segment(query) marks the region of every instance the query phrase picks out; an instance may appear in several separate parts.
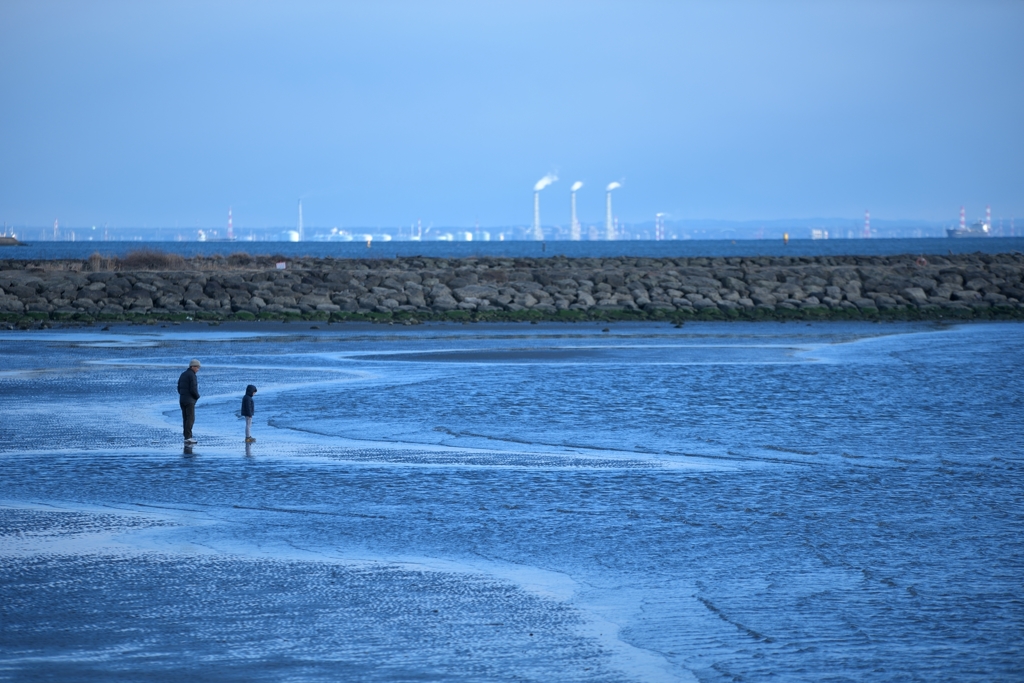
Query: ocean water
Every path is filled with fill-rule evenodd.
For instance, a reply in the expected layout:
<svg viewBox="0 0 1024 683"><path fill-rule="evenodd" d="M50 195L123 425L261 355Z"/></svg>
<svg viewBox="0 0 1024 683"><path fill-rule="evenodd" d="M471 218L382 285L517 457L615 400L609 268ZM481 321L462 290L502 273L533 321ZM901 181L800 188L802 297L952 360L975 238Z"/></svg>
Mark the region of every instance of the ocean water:
<svg viewBox="0 0 1024 683"><path fill-rule="evenodd" d="M926 254L1003 253L1024 251L1024 237L994 237L990 238L848 239L819 240L793 239L786 244L779 240L583 241L421 242L403 241L375 242L369 248L362 242L150 242L133 241L113 242L33 242L25 246L0 248L0 259L85 259L95 252L105 256L121 256L138 249L154 249L189 257L196 256L227 255L242 252L252 255L275 255L291 258L307 256L355 259L389 259L402 256L423 256L437 258L501 257L546 257L555 256L608 258L624 256L657 258L751 256L817 256Z"/></svg>
<svg viewBox="0 0 1024 683"><path fill-rule="evenodd" d="M214 327L181 325L0 332L0 657L0 680L593 681L1024 681L1024 326L1017 323L935 324L805 323L602 324L359 326L289 324ZM183 449L174 386L192 356L202 359L195 448ZM246 384L258 385L253 445L246 447L237 410Z"/></svg>

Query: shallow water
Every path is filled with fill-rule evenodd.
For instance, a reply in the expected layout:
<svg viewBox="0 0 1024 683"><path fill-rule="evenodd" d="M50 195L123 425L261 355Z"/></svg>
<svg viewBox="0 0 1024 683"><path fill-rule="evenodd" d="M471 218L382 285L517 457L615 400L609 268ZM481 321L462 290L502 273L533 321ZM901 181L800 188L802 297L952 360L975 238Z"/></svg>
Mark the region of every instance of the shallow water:
<svg viewBox="0 0 1024 683"><path fill-rule="evenodd" d="M684 325L488 325L356 326L149 327L0 333L5 364L0 377L0 680L703 680L1024 680L1024 440L1020 433L1024 402L1024 326L1014 323L968 325L708 323ZM177 375L193 355L202 359L195 447L184 453L174 387ZM245 448L237 412L245 384L257 384L255 445Z"/></svg>

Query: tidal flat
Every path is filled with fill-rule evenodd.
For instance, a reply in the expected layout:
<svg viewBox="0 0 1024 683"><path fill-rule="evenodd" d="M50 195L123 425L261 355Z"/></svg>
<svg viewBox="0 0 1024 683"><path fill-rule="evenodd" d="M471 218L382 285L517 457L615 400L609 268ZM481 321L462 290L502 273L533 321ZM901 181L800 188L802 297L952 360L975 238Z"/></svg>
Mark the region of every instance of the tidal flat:
<svg viewBox="0 0 1024 683"><path fill-rule="evenodd" d="M221 323L0 331L0 669L0 680L603 681L987 681L1024 679L1024 436L1024 326L1019 322L599 322L520 324ZM194 447L183 447L175 380L193 356L201 360ZM240 404L246 384L257 385L254 444L244 444Z"/></svg>

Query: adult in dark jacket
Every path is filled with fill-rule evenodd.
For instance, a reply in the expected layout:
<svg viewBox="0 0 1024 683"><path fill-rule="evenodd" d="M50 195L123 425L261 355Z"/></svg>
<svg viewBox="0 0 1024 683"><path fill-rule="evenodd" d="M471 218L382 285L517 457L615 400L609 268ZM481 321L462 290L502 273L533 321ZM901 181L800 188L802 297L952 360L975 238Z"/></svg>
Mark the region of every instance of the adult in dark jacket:
<svg viewBox="0 0 1024 683"><path fill-rule="evenodd" d="M251 435L251 429L252 419L254 415L254 402L253 397L257 392L257 388L251 384L246 387L246 392L242 399L241 414L245 419L245 443L254 443L255 439Z"/></svg>
<svg viewBox="0 0 1024 683"><path fill-rule="evenodd" d="M195 405L200 396L198 389L197 373L201 367L198 359L192 359L188 367L179 377L177 388L179 395L179 404L182 412L184 439L186 443L197 443L192 434L195 417Z"/></svg>

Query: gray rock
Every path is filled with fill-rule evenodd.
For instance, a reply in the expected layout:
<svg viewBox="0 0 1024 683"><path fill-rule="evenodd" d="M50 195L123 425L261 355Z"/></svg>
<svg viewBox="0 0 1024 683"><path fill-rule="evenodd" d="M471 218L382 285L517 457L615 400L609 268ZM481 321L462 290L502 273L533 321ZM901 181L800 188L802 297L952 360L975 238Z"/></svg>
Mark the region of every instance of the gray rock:
<svg viewBox="0 0 1024 683"><path fill-rule="evenodd" d="M460 288L475 284L478 282L478 275L474 273L467 273L451 279L447 283L448 287L452 289Z"/></svg>
<svg viewBox="0 0 1024 683"><path fill-rule="evenodd" d="M24 304L17 297L11 296L0 296L0 311L21 313L24 309Z"/></svg>
<svg viewBox="0 0 1024 683"><path fill-rule="evenodd" d="M329 297L325 295L311 294L304 295L299 298L298 303L308 305L314 307L325 304L330 304L332 303ZM390 291L389 289L384 291Z"/></svg>
<svg viewBox="0 0 1024 683"><path fill-rule="evenodd" d="M751 300L757 305L774 306L778 301L774 295L765 293L760 293L751 294Z"/></svg>
<svg viewBox="0 0 1024 683"><path fill-rule="evenodd" d="M897 301L891 297L884 295L877 295L874 300L876 305L879 309L889 309L898 307Z"/></svg>
<svg viewBox="0 0 1024 683"><path fill-rule="evenodd" d="M974 278L965 283L964 286L965 289L978 291L982 289L990 284L986 279L980 278Z"/></svg>
<svg viewBox="0 0 1024 683"><path fill-rule="evenodd" d="M531 308L538 303L538 299L529 293L528 293L518 295L515 299L515 303L516 303L526 308Z"/></svg>
<svg viewBox="0 0 1024 683"><path fill-rule="evenodd" d="M459 301L458 303L450 294L442 293L433 297L432 308L439 311L447 311L457 309Z"/></svg>
<svg viewBox="0 0 1024 683"><path fill-rule="evenodd" d="M488 285L471 284L452 290L455 298L461 301L468 299L482 299L495 300L499 295L499 290L495 287Z"/></svg>
<svg viewBox="0 0 1024 683"><path fill-rule="evenodd" d="M910 302L920 305L927 302L927 295L922 287L910 287L902 289L901 292L902 296Z"/></svg>

